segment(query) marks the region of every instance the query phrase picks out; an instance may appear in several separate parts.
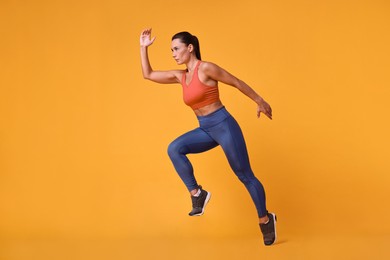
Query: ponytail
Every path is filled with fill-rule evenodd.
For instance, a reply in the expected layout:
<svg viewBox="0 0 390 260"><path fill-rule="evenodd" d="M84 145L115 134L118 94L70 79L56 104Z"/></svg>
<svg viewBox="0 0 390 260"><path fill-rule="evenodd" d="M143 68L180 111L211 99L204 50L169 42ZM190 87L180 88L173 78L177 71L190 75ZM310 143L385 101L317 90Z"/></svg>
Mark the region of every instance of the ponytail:
<svg viewBox="0 0 390 260"><path fill-rule="evenodd" d="M192 45L194 46L194 49L196 57L199 60L201 60L200 47L198 38L194 35L192 37L193 41Z"/></svg>

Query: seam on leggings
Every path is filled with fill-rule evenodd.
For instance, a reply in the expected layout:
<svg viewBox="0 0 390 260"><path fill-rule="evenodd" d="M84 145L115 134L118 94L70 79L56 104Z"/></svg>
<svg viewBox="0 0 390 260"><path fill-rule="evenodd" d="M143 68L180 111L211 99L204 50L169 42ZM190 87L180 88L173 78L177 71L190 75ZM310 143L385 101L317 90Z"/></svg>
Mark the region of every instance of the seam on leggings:
<svg viewBox="0 0 390 260"><path fill-rule="evenodd" d="M238 151L236 139L233 137L231 129L231 125L230 122L227 121L228 125L229 133L231 137L233 140L235 151L235 153L238 155L236 156L240 156L240 153ZM239 166L243 173L243 166L241 162L243 160L239 160L242 158L239 158L238 162ZM244 173L243 175L246 177ZM224 119L226 120L229 118Z"/></svg>
<svg viewBox="0 0 390 260"><path fill-rule="evenodd" d="M217 140L214 139L207 131L207 130L202 127L199 127L199 129L203 131L205 133L214 141L219 145L220 145L218 141L217 143ZM221 122L215 125L215 126L221 123Z"/></svg>

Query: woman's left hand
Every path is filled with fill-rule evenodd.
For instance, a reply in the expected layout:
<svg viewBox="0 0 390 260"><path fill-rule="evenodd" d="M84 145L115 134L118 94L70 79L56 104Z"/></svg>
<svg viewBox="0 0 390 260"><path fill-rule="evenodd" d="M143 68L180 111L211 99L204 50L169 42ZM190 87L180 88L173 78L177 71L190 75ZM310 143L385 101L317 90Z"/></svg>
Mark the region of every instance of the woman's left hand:
<svg viewBox="0 0 390 260"><path fill-rule="evenodd" d="M263 113L269 118L272 120L272 109L268 103L265 100L261 99L261 101L258 105L257 110L257 117L259 118L261 113Z"/></svg>

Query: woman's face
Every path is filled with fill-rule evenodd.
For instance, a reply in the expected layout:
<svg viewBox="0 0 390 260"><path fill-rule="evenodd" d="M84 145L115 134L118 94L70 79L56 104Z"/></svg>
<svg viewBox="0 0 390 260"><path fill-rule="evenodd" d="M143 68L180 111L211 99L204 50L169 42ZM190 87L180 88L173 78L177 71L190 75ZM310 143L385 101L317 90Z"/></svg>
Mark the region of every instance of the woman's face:
<svg viewBox="0 0 390 260"><path fill-rule="evenodd" d="M176 61L178 65L187 63L190 59L192 45L188 45L188 46L180 41L180 39L174 39L171 44L172 55L173 57Z"/></svg>

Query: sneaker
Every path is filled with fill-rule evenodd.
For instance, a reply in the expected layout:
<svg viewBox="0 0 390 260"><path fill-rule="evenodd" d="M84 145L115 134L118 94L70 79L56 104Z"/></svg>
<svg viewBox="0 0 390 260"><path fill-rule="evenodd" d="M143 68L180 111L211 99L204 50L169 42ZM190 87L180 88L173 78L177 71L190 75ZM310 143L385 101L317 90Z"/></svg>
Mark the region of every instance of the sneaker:
<svg viewBox="0 0 390 260"><path fill-rule="evenodd" d="M192 196L191 197L192 201L192 205L193 209L192 210L189 214L191 216L198 216L203 215L205 207L210 199L211 195L212 194L208 192L204 190L203 190L201 186L198 187L201 191L200 195L198 197Z"/></svg>
<svg viewBox="0 0 390 260"><path fill-rule="evenodd" d="M260 224L260 228L263 235L264 244L267 246L271 245L275 243L277 237L276 230L276 223L277 219L275 214L273 213L267 213L269 220L267 224Z"/></svg>

